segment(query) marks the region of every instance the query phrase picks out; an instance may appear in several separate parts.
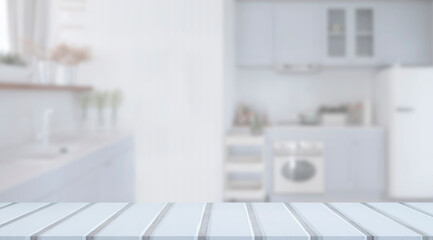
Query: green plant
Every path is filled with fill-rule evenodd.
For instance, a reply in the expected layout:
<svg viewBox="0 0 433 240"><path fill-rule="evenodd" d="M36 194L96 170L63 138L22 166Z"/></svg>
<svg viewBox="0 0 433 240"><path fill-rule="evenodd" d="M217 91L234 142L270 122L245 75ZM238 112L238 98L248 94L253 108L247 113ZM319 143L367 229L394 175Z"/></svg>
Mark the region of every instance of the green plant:
<svg viewBox="0 0 433 240"><path fill-rule="evenodd" d="M117 90L112 91L110 97L110 102L111 106L113 109L117 109L121 103L123 99L123 95L121 91L119 89L115 89Z"/></svg>
<svg viewBox="0 0 433 240"><path fill-rule="evenodd" d="M2 63L8 65L22 66L26 66L27 65L25 61L17 54L1 54L0 57L0 63Z"/></svg>
<svg viewBox="0 0 433 240"><path fill-rule="evenodd" d="M105 107L106 107L109 94L107 91L99 91L94 93L96 107L101 110Z"/></svg>

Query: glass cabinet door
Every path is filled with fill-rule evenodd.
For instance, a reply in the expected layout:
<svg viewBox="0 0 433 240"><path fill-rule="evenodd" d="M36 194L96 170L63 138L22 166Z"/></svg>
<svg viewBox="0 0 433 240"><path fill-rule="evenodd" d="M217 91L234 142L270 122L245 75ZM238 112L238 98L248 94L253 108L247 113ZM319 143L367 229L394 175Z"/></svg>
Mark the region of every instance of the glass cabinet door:
<svg viewBox="0 0 433 240"><path fill-rule="evenodd" d="M327 32L328 36L327 47L327 53L328 57L338 57L343 58L347 56L347 21L346 10L343 8L329 8L327 14Z"/></svg>
<svg viewBox="0 0 433 240"><path fill-rule="evenodd" d="M373 10L370 8L359 8L355 10L356 21L355 19L356 28L355 35L356 57L374 57L374 40L373 17Z"/></svg>

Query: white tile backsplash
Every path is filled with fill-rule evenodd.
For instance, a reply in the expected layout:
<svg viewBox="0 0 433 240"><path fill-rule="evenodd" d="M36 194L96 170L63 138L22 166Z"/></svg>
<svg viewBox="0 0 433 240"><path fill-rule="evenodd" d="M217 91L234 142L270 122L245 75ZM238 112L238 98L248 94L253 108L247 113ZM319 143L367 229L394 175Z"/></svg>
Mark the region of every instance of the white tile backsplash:
<svg viewBox="0 0 433 240"><path fill-rule="evenodd" d="M324 104L333 105L337 105L347 103L353 103L372 98L372 90L374 69L352 69L324 70L319 73L308 73L304 74L294 73L278 73L270 69L238 69L236 73L236 85L235 87L236 103L242 103L267 113L271 122L284 118L291 114L310 113L317 110L319 106Z"/></svg>

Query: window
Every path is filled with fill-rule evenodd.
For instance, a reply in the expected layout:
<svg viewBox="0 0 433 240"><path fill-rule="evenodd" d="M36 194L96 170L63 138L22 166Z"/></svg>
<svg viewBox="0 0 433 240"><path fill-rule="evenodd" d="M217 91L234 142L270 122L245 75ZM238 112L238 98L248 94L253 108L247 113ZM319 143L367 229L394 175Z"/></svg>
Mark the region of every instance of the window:
<svg viewBox="0 0 433 240"><path fill-rule="evenodd" d="M6 53L10 52L10 36L9 29L8 8L8 0L0 0L0 54L2 53Z"/></svg>

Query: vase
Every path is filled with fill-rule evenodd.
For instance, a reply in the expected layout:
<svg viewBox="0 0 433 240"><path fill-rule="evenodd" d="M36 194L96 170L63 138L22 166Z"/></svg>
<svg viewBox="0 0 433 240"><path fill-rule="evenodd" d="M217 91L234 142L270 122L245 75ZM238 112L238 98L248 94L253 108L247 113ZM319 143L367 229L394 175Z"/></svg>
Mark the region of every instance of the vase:
<svg viewBox="0 0 433 240"><path fill-rule="evenodd" d="M78 66L71 65L67 65L57 64L56 71L56 79L55 83L59 85L73 85L76 83L77 67Z"/></svg>
<svg viewBox="0 0 433 240"><path fill-rule="evenodd" d="M36 64L37 70L37 79L39 83L45 84L49 84L53 83L53 64L51 61L45 60L38 60Z"/></svg>

